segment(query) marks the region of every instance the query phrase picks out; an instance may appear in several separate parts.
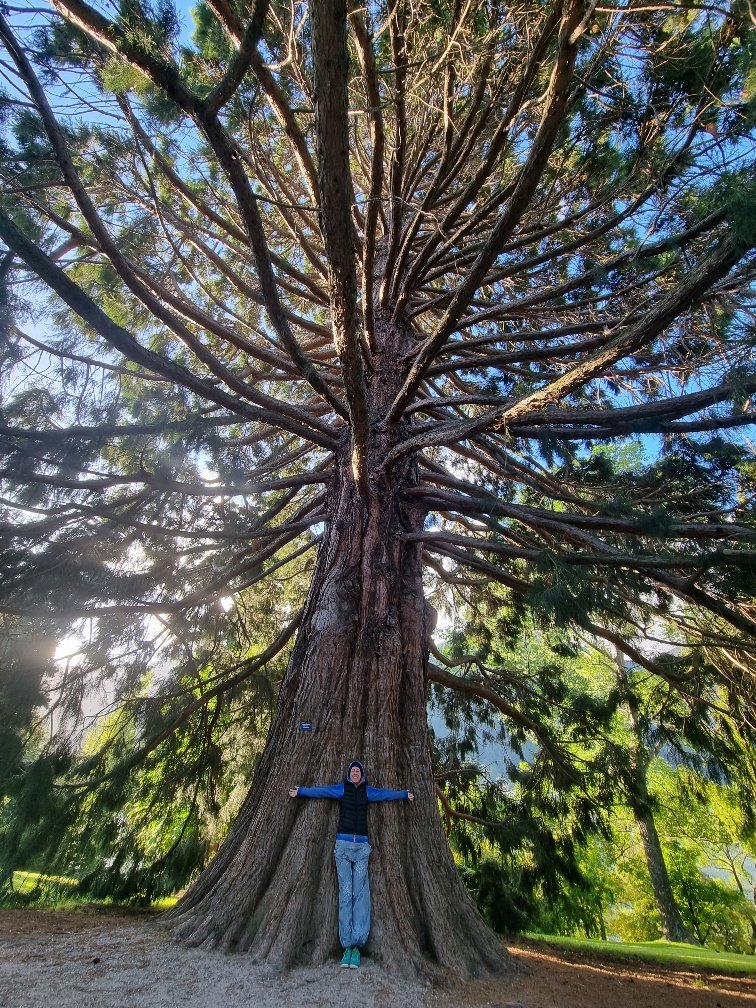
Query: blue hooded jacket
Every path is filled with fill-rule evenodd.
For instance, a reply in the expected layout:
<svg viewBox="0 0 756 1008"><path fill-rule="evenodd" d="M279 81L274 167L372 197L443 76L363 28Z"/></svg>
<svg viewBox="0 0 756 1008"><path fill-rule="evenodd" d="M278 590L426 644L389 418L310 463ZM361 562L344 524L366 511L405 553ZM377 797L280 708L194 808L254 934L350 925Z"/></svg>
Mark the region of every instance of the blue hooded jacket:
<svg viewBox="0 0 756 1008"><path fill-rule="evenodd" d="M367 837L367 802L375 802L408 799L408 790L391 790L368 786L363 764L355 760L350 763L343 781L337 784L318 787L298 787L298 796L312 798L331 798L340 800L339 833ZM358 767L363 777L358 785L354 785L348 777L353 767Z"/></svg>

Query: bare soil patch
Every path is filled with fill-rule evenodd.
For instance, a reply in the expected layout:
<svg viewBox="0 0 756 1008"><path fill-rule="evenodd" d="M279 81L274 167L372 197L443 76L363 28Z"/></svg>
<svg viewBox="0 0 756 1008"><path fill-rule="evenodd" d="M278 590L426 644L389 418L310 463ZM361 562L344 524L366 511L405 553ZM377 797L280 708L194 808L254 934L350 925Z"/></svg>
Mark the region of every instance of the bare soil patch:
<svg viewBox="0 0 756 1008"><path fill-rule="evenodd" d="M195 1008L305 1008L343 1005L355 1008L653 1008L756 1008L756 981L699 971L674 969L604 956L586 956L529 942L514 942L508 947L528 973L497 980L475 981L436 989L408 983L366 959L360 970L341 970L336 962L317 969L298 969L280 976L239 956L176 946L150 916L107 913L0 910L0 1008L41 1008L53 1002L57 1008L169 1008L182 1004Z"/></svg>

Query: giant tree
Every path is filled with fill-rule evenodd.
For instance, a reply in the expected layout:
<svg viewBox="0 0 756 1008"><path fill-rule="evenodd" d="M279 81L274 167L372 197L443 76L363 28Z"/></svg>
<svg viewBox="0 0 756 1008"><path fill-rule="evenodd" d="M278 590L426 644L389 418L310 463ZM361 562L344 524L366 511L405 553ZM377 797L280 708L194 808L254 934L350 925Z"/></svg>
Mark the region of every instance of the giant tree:
<svg viewBox="0 0 756 1008"><path fill-rule="evenodd" d="M424 574L456 591L489 579L600 634L652 605L706 612L749 647L756 626L744 603L753 556L750 497L741 478L745 452L719 435L752 421L748 298L753 278L752 89L747 4L525 2L517 6L417 0L349 7L343 0L210 0L196 9L192 40L168 3L50 0L50 6L6 9L0 21L5 86L0 230L8 385L2 421L6 612L84 620L99 666L118 677L159 624L175 643L175 660L192 671L194 626L211 638L225 599L238 602L228 617L243 626L245 594L287 570L311 570L308 596L257 656L222 662L189 707L220 696L295 640L254 782L229 837L172 915L180 939L237 949L282 964L322 961L334 946L336 909L329 843L333 812L326 803L289 803L287 785L333 780L350 757L362 757L383 785L413 787L415 807L381 809L375 816L373 953L422 971L433 963L465 975L503 968L507 960L465 896L446 845L434 794L426 724L426 655L435 617L424 596ZM664 437L668 455L619 490L583 461L585 442L613 442L639 432ZM170 728L139 739L136 761Z"/></svg>

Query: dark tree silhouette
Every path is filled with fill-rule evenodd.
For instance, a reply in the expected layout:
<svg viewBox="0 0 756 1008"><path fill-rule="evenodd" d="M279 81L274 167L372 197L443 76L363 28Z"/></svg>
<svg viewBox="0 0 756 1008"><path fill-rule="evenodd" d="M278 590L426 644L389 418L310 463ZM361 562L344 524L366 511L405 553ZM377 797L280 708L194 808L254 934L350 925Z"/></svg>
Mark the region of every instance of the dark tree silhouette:
<svg viewBox="0 0 756 1008"><path fill-rule="evenodd" d="M283 965L321 961L334 951L336 908L328 803L289 803L287 785L335 780L348 758L362 758L381 786L413 788L415 807L388 806L375 812L373 955L415 971L439 966L466 976L506 968L507 958L478 916L456 873L439 819L426 726L426 678L487 697L526 731L539 727L485 684L425 664L435 617L424 596L436 586L471 597L493 579L509 592L513 614L526 603L636 652L619 634L653 606L694 633L752 648L753 527L746 442L723 436L751 422L753 328L748 308L754 274L752 41L747 4L481 3L411 0L349 8L346 3L211 0L197 8L191 42L168 3L50 0L50 8L8 8L0 19L5 87L0 220L5 338L2 607L8 618L85 620L90 643L66 684L81 696L98 673L125 696L144 680L148 634L162 626L186 675L203 668L194 696L136 740L130 766L147 757L193 711L216 702L294 642L253 786L224 844L172 914L182 940L237 949ZM304 607L255 643L255 612L266 587L299 570L311 574ZM660 434L666 451L628 475L618 474L595 447ZM746 705L749 672L723 664L722 687ZM219 640L224 619L237 629L225 662L209 644L200 661L195 641ZM637 661L662 677L666 670L638 653ZM541 736L546 760L559 755Z"/></svg>

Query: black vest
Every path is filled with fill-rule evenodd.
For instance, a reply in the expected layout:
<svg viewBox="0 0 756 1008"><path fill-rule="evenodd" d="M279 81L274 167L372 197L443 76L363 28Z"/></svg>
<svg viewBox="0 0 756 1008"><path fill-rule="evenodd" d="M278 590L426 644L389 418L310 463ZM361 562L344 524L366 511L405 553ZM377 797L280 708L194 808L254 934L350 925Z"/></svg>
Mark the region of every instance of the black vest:
<svg viewBox="0 0 756 1008"><path fill-rule="evenodd" d="M339 833L367 836L367 812L368 802L365 782L357 786L346 780L344 784L344 793L340 801L340 813L338 829Z"/></svg>

